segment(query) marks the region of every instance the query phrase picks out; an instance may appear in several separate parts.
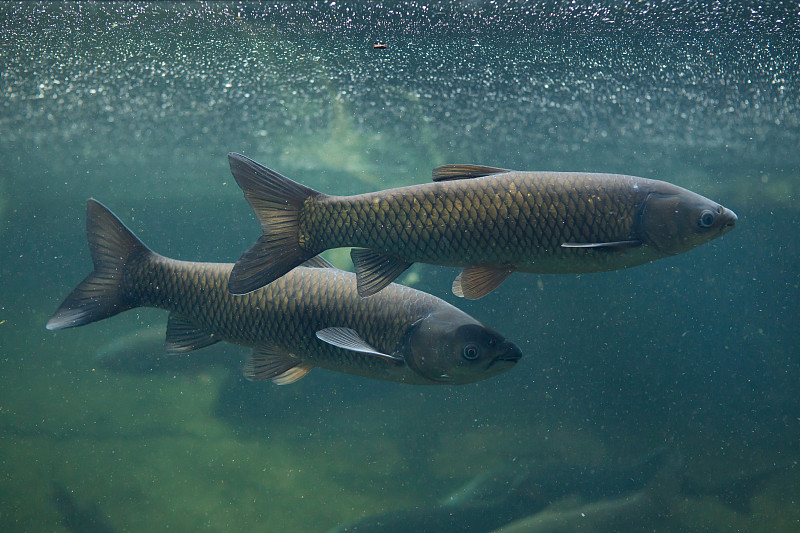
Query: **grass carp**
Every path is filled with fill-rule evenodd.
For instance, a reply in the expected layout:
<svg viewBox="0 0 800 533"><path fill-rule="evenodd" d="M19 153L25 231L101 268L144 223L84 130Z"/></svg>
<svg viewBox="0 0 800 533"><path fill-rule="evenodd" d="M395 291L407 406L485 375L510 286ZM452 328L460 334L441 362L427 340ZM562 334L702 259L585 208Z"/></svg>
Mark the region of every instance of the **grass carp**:
<svg viewBox="0 0 800 533"><path fill-rule="evenodd" d="M174 353L188 352L223 340L255 348L245 367L245 376L254 380L270 379L279 385L294 382L316 367L372 378L415 384L463 384L481 380L509 370L522 357L519 348L459 309L427 293L394 284L371 298L361 298L357 292L355 275L334 268L317 256L271 285L243 296L231 295L226 287L233 264L187 262L170 259L148 249L113 213L92 198L87 203L87 235L94 271L70 294L47 323L47 329L54 330L84 325L139 306L170 310L166 335L166 352Z"/></svg>
<svg viewBox="0 0 800 533"><path fill-rule="evenodd" d="M349 246L357 248L350 252L357 273L359 295L367 296L382 290L415 261L464 268L453 283L453 293L472 300L490 293L513 272L544 273L590 273L627 268L688 251L731 230L738 220L734 212L704 197L670 183L627 175L555 172L524 172L469 165L447 165L433 170L433 182L353 196L328 196L295 182L239 154L230 153L230 169L262 225L263 235L235 264L228 286L232 293L243 294L264 286L326 249Z"/></svg>

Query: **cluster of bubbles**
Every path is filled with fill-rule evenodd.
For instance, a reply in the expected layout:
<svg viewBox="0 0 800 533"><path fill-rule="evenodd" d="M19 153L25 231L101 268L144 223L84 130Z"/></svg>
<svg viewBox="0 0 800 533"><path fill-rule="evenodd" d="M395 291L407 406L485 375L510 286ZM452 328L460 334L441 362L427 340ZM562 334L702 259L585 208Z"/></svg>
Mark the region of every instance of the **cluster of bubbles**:
<svg viewBox="0 0 800 533"><path fill-rule="evenodd" d="M33 3L5 4L0 29L5 66L0 75L4 94L0 124L7 142L75 142L92 135L113 142L208 144L239 137L264 146L265 138L302 138L306 144L345 112L357 133L376 142L369 145L382 157L398 159L399 153L424 143L441 147L428 158L530 168L579 170L606 163L599 171L637 171L651 175L654 166L669 160L703 157L728 162L709 171L719 176L751 159L755 168L769 145L776 169L794 166L800 130L798 67L798 15L796 7L755 8L716 2L573 2L359 3L332 2L214 4ZM282 149L280 141L260 149L264 156L277 156Z"/></svg>

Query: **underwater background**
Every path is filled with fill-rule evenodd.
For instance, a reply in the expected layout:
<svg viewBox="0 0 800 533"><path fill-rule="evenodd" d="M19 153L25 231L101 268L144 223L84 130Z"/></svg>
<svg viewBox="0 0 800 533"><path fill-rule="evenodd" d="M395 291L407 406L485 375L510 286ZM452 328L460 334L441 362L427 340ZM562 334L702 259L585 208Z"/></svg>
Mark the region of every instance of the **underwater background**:
<svg viewBox="0 0 800 533"><path fill-rule="evenodd" d="M679 457L684 478L717 489L670 494L656 531L796 531L800 529L800 268L800 210L800 9L794 2L336 2L282 3L0 3L0 531L325 531L381 512L422 509L486 472L561 465L604 468L625 465L664 448ZM293 385L244 381L240 370L249 350L227 344L176 357L160 353L167 313L143 308L77 329L50 333L43 326L62 300L92 270L83 228L86 198L94 197L112 209L144 242L159 253L184 260L232 262L261 234L259 225L230 174L226 153L238 151L312 188L333 194L350 194L426 182L437 164L468 163L516 169L623 173L673 182L730 207L740 216L735 231L686 254L623 271L586 275L515 275L480 302L457 299L449 290L457 270L416 264L400 281L444 298L507 336L525 355L512 371L483 382L457 387L418 387L364 379L317 369ZM351 268L346 250L325 253L337 266Z"/></svg>

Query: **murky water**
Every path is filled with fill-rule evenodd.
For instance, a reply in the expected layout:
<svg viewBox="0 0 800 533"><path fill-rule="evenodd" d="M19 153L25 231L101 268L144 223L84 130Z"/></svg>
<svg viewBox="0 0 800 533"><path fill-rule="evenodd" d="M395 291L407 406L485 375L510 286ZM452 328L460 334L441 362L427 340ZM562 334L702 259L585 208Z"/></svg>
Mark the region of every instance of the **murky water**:
<svg viewBox="0 0 800 533"><path fill-rule="evenodd" d="M512 469L625 466L664 447L680 459L681 485L666 496L658 517L642 517L640 527L666 531L796 531L800 516L796 461L800 458L800 371L797 303L800 293L797 196L800 189L800 15L797 6L690 2L627 2L614 7L598 2L351 3L347 2L158 4L9 2L0 4L0 377L0 528L4 531L323 531L373 514L408 508L417 515L481 473ZM159 351L166 313L139 309L83 328L49 333L43 325L65 296L91 269L84 231L85 200L93 196L110 207L154 250L178 259L233 262L259 235L259 225L227 169L228 151L240 152L322 192L350 194L427 181L437 164L471 163L527 170L617 172L670 181L722 202L740 215L735 231L690 253L625 271L586 275L516 275L479 303L459 300L449 292L455 270L418 264L405 281L447 300L511 337L526 355L512 371L484 382L455 388L423 388L366 380L319 370L290 386L245 382L239 372L248 350L229 346L170 359ZM577 509L590 498L556 493L562 509ZM349 269L348 255L332 251L328 259ZM525 497L498 489L494 496L517 501ZM596 493L613 499L614 489L599 483Z"/></svg>

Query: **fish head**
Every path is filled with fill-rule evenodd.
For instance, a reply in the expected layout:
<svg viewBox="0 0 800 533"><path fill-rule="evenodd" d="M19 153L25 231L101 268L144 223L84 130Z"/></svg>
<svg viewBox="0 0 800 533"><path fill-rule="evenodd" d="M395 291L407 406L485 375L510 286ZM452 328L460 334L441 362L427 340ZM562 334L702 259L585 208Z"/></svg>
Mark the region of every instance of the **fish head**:
<svg viewBox="0 0 800 533"><path fill-rule="evenodd" d="M649 193L642 206L639 217L639 230L643 243L650 245L666 255L675 255L689 250L723 235L735 227L738 218L734 212L709 199L685 189L665 182L655 182L654 188Z"/></svg>
<svg viewBox="0 0 800 533"><path fill-rule="evenodd" d="M465 384L479 381L504 372L513 367L522 356L520 349L497 332L485 326L465 313L453 307L448 306L437 310L415 323L406 334L404 352L404 357L408 366L414 371L431 381L444 384Z"/></svg>

